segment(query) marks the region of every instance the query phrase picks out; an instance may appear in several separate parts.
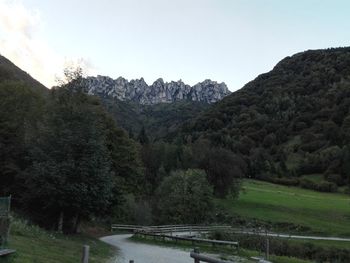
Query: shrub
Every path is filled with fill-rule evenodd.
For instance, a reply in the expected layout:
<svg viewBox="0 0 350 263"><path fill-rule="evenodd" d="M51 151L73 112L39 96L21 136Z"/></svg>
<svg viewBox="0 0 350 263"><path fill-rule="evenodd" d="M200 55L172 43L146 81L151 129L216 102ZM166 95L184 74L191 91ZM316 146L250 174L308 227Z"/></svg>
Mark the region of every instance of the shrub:
<svg viewBox="0 0 350 263"><path fill-rule="evenodd" d="M317 190L323 192L337 192L337 185L331 182L328 182L324 181L318 184L317 185Z"/></svg>
<svg viewBox="0 0 350 263"><path fill-rule="evenodd" d="M334 183L339 186L345 185L344 184L344 182L341 176L342 175L336 174L330 174L326 176L326 180L332 183Z"/></svg>
<svg viewBox="0 0 350 263"><path fill-rule="evenodd" d="M157 191L157 201L158 199L157 208L158 212L156 222L165 224L174 223L201 223L206 221L210 216L212 209L213 190L208 181L205 172L201 170L196 170L188 169L190 170L172 172L170 176L164 178Z"/></svg>
<svg viewBox="0 0 350 263"><path fill-rule="evenodd" d="M325 145L326 143L326 141L321 141L318 140L314 141L304 144L300 147L300 149L306 152L310 152L310 153L315 151L319 149Z"/></svg>
<svg viewBox="0 0 350 263"><path fill-rule="evenodd" d="M272 183L284 185L289 186L298 186L299 184L299 179L297 178L289 178L283 177L279 178L275 177L266 177L266 181L268 181Z"/></svg>
<svg viewBox="0 0 350 263"><path fill-rule="evenodd" d="M329 182L323 181L319 183L314 182L311 180L306 178L302 178L301 180L300 178L300 185L302 188L309 189L322 192L337 192L338 189L336 184Z"/></svg>
<svg viewBox="0 0 350 263"><path fill-rule="evenodd" d="M317 184L311 180L306 178L301 178L300 181L300 187L307 189L317 190Z"/></svg>

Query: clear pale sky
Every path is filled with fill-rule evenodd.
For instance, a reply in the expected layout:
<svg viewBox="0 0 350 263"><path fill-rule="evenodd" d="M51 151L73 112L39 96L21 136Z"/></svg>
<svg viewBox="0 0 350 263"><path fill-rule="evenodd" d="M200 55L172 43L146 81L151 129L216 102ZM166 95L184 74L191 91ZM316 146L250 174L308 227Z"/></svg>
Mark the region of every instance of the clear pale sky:
<svg viewBox="0 0 350 263"><path fill-rule="evenodd" d="M52 0L26 0L20 1L0 0L0 54L8 58L47 86L54 85L55 75L61 74L64 66L69 62L80 60L84 65L88 74L108 75L114 78L122 76L128 79L144 77L149 84L161 77L166 81L182 79L185 83L194 84L208 78L221 82L225 82L232 91L240 88L259 74L270 71L277 62L285 57L304 50L344 46L350 46L350 1L344 0L182 0Z"/></svg>

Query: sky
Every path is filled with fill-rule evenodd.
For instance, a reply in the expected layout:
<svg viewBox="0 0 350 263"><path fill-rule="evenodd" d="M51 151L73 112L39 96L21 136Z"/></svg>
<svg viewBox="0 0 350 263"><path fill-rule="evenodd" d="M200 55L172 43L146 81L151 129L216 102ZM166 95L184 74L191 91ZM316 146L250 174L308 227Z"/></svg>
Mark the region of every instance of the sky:
<svg viewBox="0 0 350 263"><path fill-rule="evenodd" d="M122 76L128 79L143 78L149 85L161 77L164 81L181 80L188 84L193 85L206 79L225 82L231 91L237 90L260 74L269 71L283 58L305 50L345 46L350 46L350 21L349 17L350 1L345 0L114 0L0 0L0 54L6 57L48 87L55 85L55 80L61 77L64 67L80 65L87 75L105 75L115 78Z"/></svg>

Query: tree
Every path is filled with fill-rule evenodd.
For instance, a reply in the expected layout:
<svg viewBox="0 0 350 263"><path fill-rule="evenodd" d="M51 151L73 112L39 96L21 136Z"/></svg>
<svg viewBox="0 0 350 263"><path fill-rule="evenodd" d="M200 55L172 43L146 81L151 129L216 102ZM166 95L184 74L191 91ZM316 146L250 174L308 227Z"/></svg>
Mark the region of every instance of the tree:
<svg viewBox="0 0 350 263"><path fill-rule="evenodd" d="M147 144L149 143L149 139L146 133L145 127L143 125L142 129L141 129L137 139L138 139L138 140L142 145Z"/></svg>
<svg viewBox="0 0 350 263"><path fill-rule="evenodd" d="M207 141L203 140L197 142L194 146L194 156L196 159L197 164L195 164L198 168L202 169L207 173L208 180L214 189L214 194L218 197L223 198L229 195L232 197L237 197L239 192L240 186L240 180L244 175L247 169L246 164L242 158L238 155L228 150L221 148L215 147L211 147Z"/></svg>
<svg viewBox="0 0 350 263"><path fill-rule="evenodd" d="M142 166L140 156L140 150L137 144L131 139L127 135L125 131L117 127L115 122L101 107L98 119L101 121L101 128L106 132L106 143L111 161L111 167L115 177L118 177L118 188L123 188L122 190L129 193L138 194L143 191L142 187L145 182L142 176Z"/></svg>
<svg viewBox="0 0 350 263"><path fill-rule="evenodd" d="M256 148L252 150L250 155L249 158L250 163L249 164L250 171L249 172L251 177L259 179L263 179L267 176L269 176L272 171L272 167L273 165L271 161L271 156L262 148Z"/></svg>
<svg viewBox="0 0 350 263"><path fill-rule="evenodd" d="M35 129L36 123L41 116L43 101L39 95L30 90L31 89L20 82L7 82L5 81L0 84L0 163L0 196L5 195L14 194L15 189L18 185L17 179L21 172L25 169L28 164L26 160L29 139L33 134Z"/></svg>
<svg viewBox="0 0 350 263"><path fill-rule="evenodd" d="M157 200L160 200L157 204L159 223L200 223L205 221L212 209L212 188L207 181L205 172L200 170L189 170L185 171L178 171L174 172L163 180L157 191Z"/></svg>
<svg viewBox="0 0 350 263"><path fill-rule="evenodd" d="M342 161L341 170L342 177L344 181L348 185L350 186L350 145L343 146L342 153L343 151L341 160Z"/></svg>
<svg viewBox="0 0 350 263"><path fill-rule="evenodd" d="M113 185L112 163L106 141L106 134L100 121L100 105L97 104L85 94L63 87L52 90L50 103L39 134L33 143L31 153L32 166L28 169L25 181L27 191L26 200L30 210L40 213L43 219L56 218L56 226L63 226L65 232L76 232L81 218L103 213L111 202Z"/></svg>

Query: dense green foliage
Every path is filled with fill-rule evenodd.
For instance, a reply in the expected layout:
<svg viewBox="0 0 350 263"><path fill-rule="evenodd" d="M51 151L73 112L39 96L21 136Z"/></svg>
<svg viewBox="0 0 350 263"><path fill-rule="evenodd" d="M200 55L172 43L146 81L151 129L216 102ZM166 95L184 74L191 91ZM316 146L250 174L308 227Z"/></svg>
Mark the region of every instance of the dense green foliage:
<svg viewBox="0 0 350 263"><path fill-rule="evenodd" d="M209 107L209 104L198 102L181 101L172 103L163 103L152 105L143 105L128 101L121 101L116 99L102 98L103 104L108 112L112 115L120 127L124 128L135 139L143 128L151 141L156 141L162 139L170 140L176 136L178 132L178 130L184 122L190 120Z"/></svg>
<svg viewBox="0 0 350 263"><path fill-rule="evenodd" d="M233 93L206 111L193 121L187 123L183 128L183 135L184 141L195 141L199 138L206 138L214 145L226 148L242 156L249 168L245 176L264 179L271 177L288 177L312 174L322 174L326 180L341 185L349 183L349 143L350 111L350 47L324 50L306 51L284 59L276 65L272 71L261 75L246 85L240 90Z"/></svg>
<svg viewBox="0 0 350 263"><path fill-rule="evenodd" d="M237 197L240 186L240 181L247 169L245 162L240 156L226 149L218 147L212 147L208 141L204 140L198 140L192 147L192 153L195 167L197 167L204 170L207 174L209 182L214 186L214 194L218 197L223 198L227 196Z"/></svg>
<svg viewBox="0 0 350 263"><path fill-rule="evenodd" d="M113 208L120 205L123 193L142 193L142 173L137 144L129 138L124 131L116 127L115 122L108 115L98 100L79 91L79 78L61 87L52 89L49 95L44 98L40 94L33 91L21 82L12 82L6 81L0 82L1 103L0 120L1 125L0 134L1 178L0 191L1 195L13 195L15 206L30 215L31 219L49 228L62 229L66 232L76 232L81 218L87 219L92 216L112 215Z"/></svg>
<svg viewBox="0 0 350 263"><path fill-rule="evenodd" d="M165 178L159 187L157 193L157 199L162 200L158 204L157 208L158 212L159 222L164 222L182 224L191 224L203 222L207 216L211 214L212 206L212 188L207 180L206 175L202 170L188 170L184 172L180 171L174 172L169 176Z"/></svg>
<svg viewBox="0 0 350 263"><path fill-rule="evenodd" d="M30 205L30 210L50 215L56 214L56 219L60 214L65 219L64 223L69 220L75 220L68 227L72 227L76 230L80 218L98 213L102 214L109 205L112 198L113 177L111 163L106 143L107 139L98 113L98 106L94 105L86 95L81 93L74 93L62 88L52 91L51 102L40 126L40 130L31 145L30 154L31 163L25 174L25 202ZM45 216L41 219L47 220Z"/></svg>
<svg viewBox="0 0 350 263"><path fill-rule="evenodd" d="M214 194L219 197L225 197L230 194L233 197L237 196L239 188L239 181L246 169L244 161L237 155L227 150L216 147L212 147L206 140L199 140L194 144L185 145L181 144L173 144L161 142L157 142L152 144L144 144L141 150L141 154L144 166L146 184L149 194L152 195L163 179L171 173L171 171L191 169L201 169L205 171L208 180L214 189Z"/></svg>
<svg viewBox="0 0 350 263"><path fill-rule="evenodd" d="M0 137L0 176L1 180L0 189L0 196L8 195L15 190L16 182L20 173L28 164L26 159L27 153L27 145L28 139L32 137L36 128L36 124L41 115L41 109L43 105L43 102L39 95L30 90L27 86L22 83L9 81L0 82Z"/></svg>

